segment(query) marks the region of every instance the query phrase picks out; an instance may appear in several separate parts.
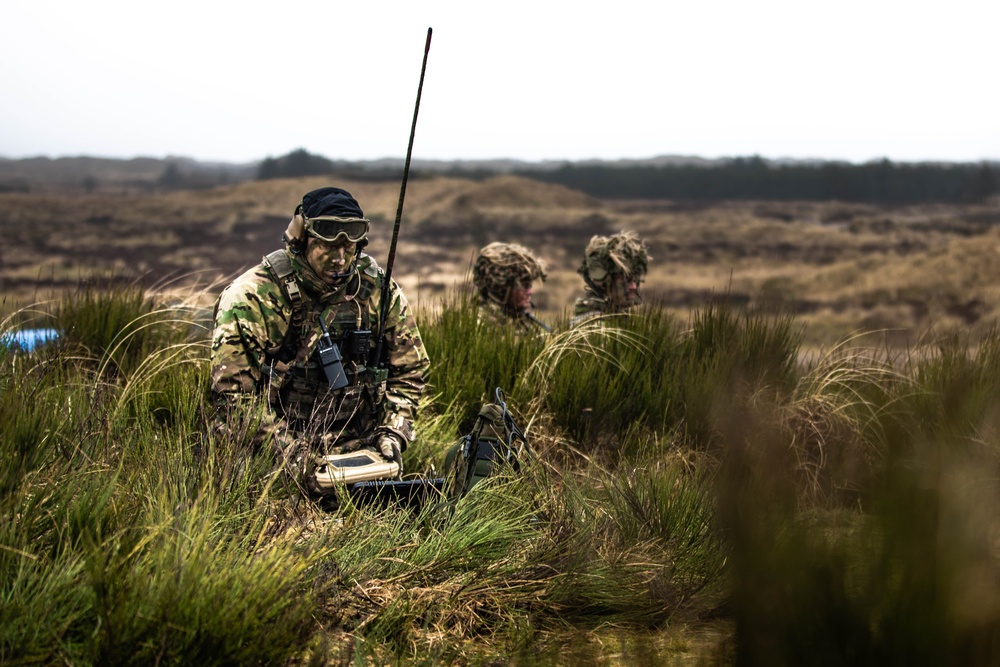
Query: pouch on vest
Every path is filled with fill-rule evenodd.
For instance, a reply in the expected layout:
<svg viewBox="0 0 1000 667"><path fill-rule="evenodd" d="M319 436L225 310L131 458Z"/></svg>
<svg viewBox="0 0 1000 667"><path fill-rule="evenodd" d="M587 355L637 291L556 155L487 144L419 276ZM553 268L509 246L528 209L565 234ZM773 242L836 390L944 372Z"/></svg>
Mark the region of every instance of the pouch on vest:
<svg viewBox="0 0 1000 667"><path fill-rule="evenodd" d="M480 410L472 430L448 454L445 469L447 473L446 493L450 498L462 497L476 484L490 475L500 466L508 464L517 470L521 456L529 452L527 439L508 411L502 390L498 387L495 391L495 402L484 404Z"/></svg>

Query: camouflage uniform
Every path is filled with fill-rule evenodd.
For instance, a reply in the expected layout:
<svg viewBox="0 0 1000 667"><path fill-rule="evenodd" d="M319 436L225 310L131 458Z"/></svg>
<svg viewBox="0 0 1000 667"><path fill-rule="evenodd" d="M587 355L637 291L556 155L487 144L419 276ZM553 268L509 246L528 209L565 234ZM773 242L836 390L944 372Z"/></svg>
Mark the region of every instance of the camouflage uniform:
<svg viewBox="0 0 1000 667"><path fill-rule="evenodd" d="M514 308L509 303L510 292L519 285L529 285L536 279L545 280L546 276L543 263L535 257L530 250L521 245L496 242L482 248L473 268L473 279L477 292L480 321L501 326L512 326L516 332L535 334L549 331L548 327L536 319L529 309Z"/></svg>
<svg viewBox="0 0 1000 667"><path fill-rule="evenodd" d="M574 308L574 316L569 322L570 327L576 326L587 320L601 315L625 312L641 302L636 292L635 300L629 303L616 303L609 297L608 292L616 276L641 282L648 270L649 257L646 246L633 232L624 231L609 237L594 235L586 248L584 260L578 271L585 281L585 295L577 299Z"/></svg>
<svg viewBox="0 0 1000 667"><path fill-rule="evenodd" d="M378 436L391 433L400 443L400 452L414 438L413 421L419 399L425 387L425 373L430 364L408 301L394 280L388 291L389 304L382 355L388 373L368 366L378 335L384 273L371 257L357 250L355 271L340 284L332 285L321 280L300 252L305 242L286 236L286 248L267 255L260 264L242 275L223 291L217 305L212 347L212 391L229 422L257 399L266 397L269 410L257 435L261 444L271 440L283 450L292 445L309 448L311 454L336 453L373 445ZM319 360L317 348L323 335L320 318L341 350L348 386L332 390ZM370 339L355 337L364 353L351 355L351 332L371 329Z"/></svg>

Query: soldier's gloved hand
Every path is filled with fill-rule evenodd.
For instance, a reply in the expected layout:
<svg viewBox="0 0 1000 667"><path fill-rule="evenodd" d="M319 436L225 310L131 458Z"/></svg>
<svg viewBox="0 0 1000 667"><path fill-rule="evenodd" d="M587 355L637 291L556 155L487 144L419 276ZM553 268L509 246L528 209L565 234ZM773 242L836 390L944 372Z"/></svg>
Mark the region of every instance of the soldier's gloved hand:
<svg viewBox="0 0 1000 667"><path fill-rule="evenodd" d="M378 436L376 442L376 448L382 456L384 458L389 461L393 461L397 463L399 467L399 476L402 476L403 466L401 453L402 445L400 438L393 434L384 433Z"/></svg>

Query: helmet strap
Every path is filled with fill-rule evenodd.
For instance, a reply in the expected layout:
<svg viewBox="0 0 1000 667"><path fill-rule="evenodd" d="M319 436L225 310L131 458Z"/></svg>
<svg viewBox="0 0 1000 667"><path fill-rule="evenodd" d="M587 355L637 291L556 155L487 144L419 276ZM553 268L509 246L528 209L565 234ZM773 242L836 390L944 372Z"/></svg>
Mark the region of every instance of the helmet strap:
<svg viewBox="0 0 1000 667"><path fill-rule="evenodd" d="M601 287L596 284L588 275L582 274L585 284L600 298L605 298L605 290Z"/></svg>

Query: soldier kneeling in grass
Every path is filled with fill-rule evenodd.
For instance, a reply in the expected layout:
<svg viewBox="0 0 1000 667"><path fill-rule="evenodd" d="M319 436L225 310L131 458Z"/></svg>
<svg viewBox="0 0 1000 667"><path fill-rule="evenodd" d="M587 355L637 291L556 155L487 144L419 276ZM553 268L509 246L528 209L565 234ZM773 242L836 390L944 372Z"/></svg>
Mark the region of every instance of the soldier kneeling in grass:
<svg viewBox="0 0 1000 667"><path fill-rule="evenodd" d="M385 272L364 252L370 225L357 201L345 190L326 186L303 196L283 237L286 246L265 256L262 262L239 277L221 293L216 309L212 348L212 392L221 410L217 428L226 429L245 420L247 409L257 400L266 400L267 411L256 437L259 445L274 445L287 470L308 495L319 496L335 493L327 455L368 450L390 463L395 476L402 475L402 454L414 437L413 423L429 363L410 305L395 280L385 286ZM384 298L389 308L381 309Z"/></svg>

